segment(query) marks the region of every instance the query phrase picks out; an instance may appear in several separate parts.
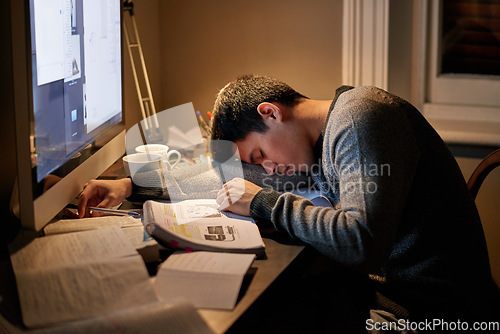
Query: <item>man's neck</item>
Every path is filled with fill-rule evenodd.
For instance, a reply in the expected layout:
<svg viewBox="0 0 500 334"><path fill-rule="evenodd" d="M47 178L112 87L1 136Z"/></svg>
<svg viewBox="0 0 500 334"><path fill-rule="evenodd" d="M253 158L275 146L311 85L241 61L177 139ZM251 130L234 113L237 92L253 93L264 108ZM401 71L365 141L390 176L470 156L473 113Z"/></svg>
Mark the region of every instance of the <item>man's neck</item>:
<svg viewBox="0 0 500 334"><path fill-rule="evenodd" d="M299 129L303 130L310 144L314 147L324 127L332 101L330 100L315 100L305 99L293 108L293 119Z"/></svg>

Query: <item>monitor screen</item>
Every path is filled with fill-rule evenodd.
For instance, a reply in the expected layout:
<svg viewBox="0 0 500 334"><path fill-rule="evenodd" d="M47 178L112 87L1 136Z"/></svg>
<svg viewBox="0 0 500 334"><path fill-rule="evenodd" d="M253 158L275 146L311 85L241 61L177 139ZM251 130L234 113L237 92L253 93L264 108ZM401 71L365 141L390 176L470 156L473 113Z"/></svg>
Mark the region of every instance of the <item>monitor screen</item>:
<svg viewBox="0 0 500 334"><path fill-rule="evenodd" d="M54 173L59 176L68 170L57 171L66 163L91 143L100 135L122 119L120 5L120 1L92 0L30 0L31 67L33 98L33 127L32 131L33 153L33 166L36 171L36 182L41 183L49 174Z"/></svg>
<svg viewBox="0 0 500 334"><path fill-rule="evenodd" d="M125 148L125 129L122 110L122 63L121 20L122 0L11 0L11 34L17 167L17 184L14 188L12 210L19 215L23 228L38 231L79 194L85 183L98 176L123 155Z"/></svg>

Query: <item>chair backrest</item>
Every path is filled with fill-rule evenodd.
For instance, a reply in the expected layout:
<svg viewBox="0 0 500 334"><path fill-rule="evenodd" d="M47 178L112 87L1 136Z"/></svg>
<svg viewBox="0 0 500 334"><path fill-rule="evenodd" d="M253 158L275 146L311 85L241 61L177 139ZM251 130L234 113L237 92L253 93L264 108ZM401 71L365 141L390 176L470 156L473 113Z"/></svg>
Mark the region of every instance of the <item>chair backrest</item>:
<svg viewBox="0 0 500 334"><path fill-rule="evenodd" d="M489 154L486 158L485 157L472 174L467 184L468 188L472 195L473 199L475 199L482 184L487 175L496 167L500 166L500 149L499 149Z"/></svg>

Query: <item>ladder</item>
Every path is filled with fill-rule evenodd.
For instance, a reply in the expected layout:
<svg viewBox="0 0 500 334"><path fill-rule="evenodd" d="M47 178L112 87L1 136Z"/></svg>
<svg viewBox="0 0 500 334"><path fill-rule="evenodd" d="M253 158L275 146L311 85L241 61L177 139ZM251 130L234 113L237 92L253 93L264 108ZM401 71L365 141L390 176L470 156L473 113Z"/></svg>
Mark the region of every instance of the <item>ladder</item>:
<svg viewBox="0 0 500 334"><path fill-rule="evenodd" d="M148 75L140 41L134 14L134 6L132 0L123 0L123 12L129 12L129 19L123 18L125 38L129 55L131 61L131 65L138 96L142 116L145 121L141 122L144 128L143 129L146 138L151 138L159 135L159 126L156 114L156 110L152 94ZM142 69L142 75L139 79L138 68ZM146 90L143 97L144 86Z"/></svg>

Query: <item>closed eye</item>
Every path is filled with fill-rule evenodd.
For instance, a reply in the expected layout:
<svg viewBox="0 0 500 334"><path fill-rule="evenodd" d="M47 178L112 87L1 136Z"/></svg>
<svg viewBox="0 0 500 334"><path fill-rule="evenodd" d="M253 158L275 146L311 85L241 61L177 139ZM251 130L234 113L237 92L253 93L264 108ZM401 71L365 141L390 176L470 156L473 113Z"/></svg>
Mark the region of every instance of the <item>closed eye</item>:
<svg viewBox="0 0 500 334"><path fill-rule="evenodd" d="M264 157L263 151L259 149L259 150L257 153L256 149L250 157L250 159L249 159L251 164L260 164Z"/></svg>

